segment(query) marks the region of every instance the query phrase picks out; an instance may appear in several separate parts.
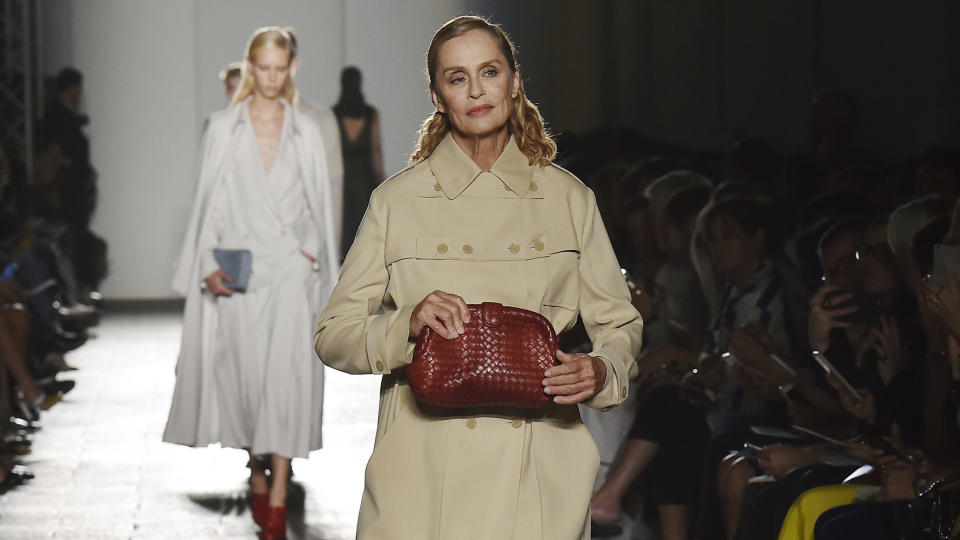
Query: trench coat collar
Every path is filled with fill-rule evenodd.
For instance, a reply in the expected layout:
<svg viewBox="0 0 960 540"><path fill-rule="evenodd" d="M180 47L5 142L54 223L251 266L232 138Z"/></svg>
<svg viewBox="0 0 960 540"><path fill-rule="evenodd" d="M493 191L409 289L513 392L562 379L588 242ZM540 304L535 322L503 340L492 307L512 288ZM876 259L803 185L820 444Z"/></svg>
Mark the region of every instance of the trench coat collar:
<svg viewBox="0 0 960 540"><path fill-rule="evenodd" d="M460 195L483 171L457 144L452 135L448 133L431 154L428 159L429 166L445 196L449 199L453 199ZM494 163L489 172L493 174L515 193L520 196L526 195L532 182L534 167L529 164L529 160L521 151L512 135L511 135L502 153Z"/></svg>

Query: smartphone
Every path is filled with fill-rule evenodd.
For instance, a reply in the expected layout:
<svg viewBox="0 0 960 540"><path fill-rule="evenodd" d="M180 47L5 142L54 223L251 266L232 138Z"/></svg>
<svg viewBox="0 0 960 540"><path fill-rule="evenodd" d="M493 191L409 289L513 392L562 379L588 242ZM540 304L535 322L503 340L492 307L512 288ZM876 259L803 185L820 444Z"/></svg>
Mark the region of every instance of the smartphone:
<svg viewBox="0 0 960 540"><path fill-rule="evenodd" d="M791 426L792 428L803 433L810 435L830 443L842 446L846 445L844 442L832 437L823 434L807 428L795 424Z"/></svg>
<svg viewBox="0 0 960 540"><path fill-rule="evenodd" d="M792 377L796 377L796 371L788 364L781 358L777 354L770 352L768 359L776 365L786 373Z"/></svg>
<svg viewBox="0 0 960 540"><path fill-rule="evenodd" d="M853 442L863 442L864 444L873 448L882 450L886 454L895 456L907 463L916 463L917 457L912 455L906 454L902 452L897 448L893 444L887 436L871 436L867 437L861 436L854 439Z"/></svg>
<svg viewBox="0 0 960 540"><path fill-rule="evenodd" d="M759 453L762 448L756 445L746 442L744 445L743 449L736 452L738 456L740 456L752 461L756 462L759 458Z"/></svg>
<svg viewBox="0 0 960 540"><path fill-rule="evenodd" d="M815 349L812 353L813 357L825 372L837 378L846 389L854 396L857 401L862 401L863 397L850 383L842 374L839 370L837 370L821 352Z"/></svg>
<svg viewBox="0 0 960 540"><path fill-rule="evenodd" d="M854 324L863 324L870 325L879 323L884 311L875 298L861 292L853 292L852 297L844 301L832 305L831 310L838 310L856 306L856 311L835 318L836 321ZM847 291L832 291L825 296L829 301L839 296L850 293Z"/></svg>
<svg viewBox="0 0 960 540"><path fill-rule="evenodd" d="M931 278L934 284L940 288L946 288L949 284L949 275L960 276L960 246L950 245L938 244L934 246L933 267L931 273Z"/></svg>

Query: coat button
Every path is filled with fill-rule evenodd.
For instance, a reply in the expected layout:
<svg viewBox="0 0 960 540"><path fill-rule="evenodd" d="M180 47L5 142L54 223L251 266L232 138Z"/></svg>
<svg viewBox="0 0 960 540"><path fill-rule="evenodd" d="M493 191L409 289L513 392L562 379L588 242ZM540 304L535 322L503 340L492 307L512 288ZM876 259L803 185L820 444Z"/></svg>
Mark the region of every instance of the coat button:
<svg viewBox="0 0 960 540"><path fill-rule="evenodd" d="M623 386L621 390L621 398L624 399L627 397L628 391L626 386Z"/></svg>
<svg viewBox="0 0 960 540"><path fill-rule="evenodd" d="M515 254L519 253L520 249L520 246L516 243L511 243L508 249L510 253Z"/></svg>
<svg viewBox="0 0 960 540"><path fill-rule="evenodd" d="M523 421L518 419L515 419L511 421L511 426L516 429L518 429L522 427L523 423Z"/></svg>
<svg viewBox="0 0 960 540"><path fill-rule="evenodd" d="M529 189L529 191L534 192L536 192L538 189L537 183L531 182Z"/></svg>
<svg viewBox="0 0 960 540"><path fill-rule="evenodd" d="M382 361L377 361L375 365L377 371L384 371L384 367L385 367Z"/></svg>
<svg viewBox="0 0 960 540"><path fill-rule="evenodd" d="M462 246L462 249L463 253L468 254L472 254L473 252L473 248L470 244L466 244Z"/></svg>
<svg viewBox="0 0 960 540"><path fill-rule="evenodd" d="M442 189L439 183L438 182L434 184L433 189L438 192L442 190Z"/></svg>
<svg viewBox="0 0 960 540"><path fill-rule="evenodd" d="M537 239L534 243L534 247L536 251L543 251L545 247L544 243L541 240Z"/></svg>
<svg viewBox="0 0 960 540"><path fill-rule="evenodd" d="M472 418L470 418L466 420L466 427L470 429L474 429L477 427L477 423L476 419Z"/></svg>
<svg viewBox="0 0 960 540"><path fill-rule="evenodd" d="M448 249L448 246L444 243L439 243L436 249L439 253L443 254L447 253Z"/></svg>

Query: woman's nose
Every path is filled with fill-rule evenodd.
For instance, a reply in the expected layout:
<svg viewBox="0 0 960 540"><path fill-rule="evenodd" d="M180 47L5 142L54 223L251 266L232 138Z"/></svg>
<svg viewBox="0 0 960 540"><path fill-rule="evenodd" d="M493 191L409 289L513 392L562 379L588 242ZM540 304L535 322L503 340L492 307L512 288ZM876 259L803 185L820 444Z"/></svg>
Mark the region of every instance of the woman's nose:
<svg viewBox="0 0 960 540"><path fill-rule="evenodd" d="M469 89L470 97L474 98L478 98L484 95L484 91L482 85L479 81L475 79L471 79Z"/></svg>

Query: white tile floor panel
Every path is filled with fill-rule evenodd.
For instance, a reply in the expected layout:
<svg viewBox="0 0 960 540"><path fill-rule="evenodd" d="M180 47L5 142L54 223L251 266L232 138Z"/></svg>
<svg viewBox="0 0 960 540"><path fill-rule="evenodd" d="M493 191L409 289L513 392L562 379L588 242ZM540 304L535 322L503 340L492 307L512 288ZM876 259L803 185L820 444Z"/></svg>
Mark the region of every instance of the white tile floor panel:
<svg viewBox="0 0 960 540"><path fill-rule="evenodd" d="M98 336L67 357L69 362L81 369L60 376L77 380L76 388L42 417L43 429L36 435L32 453L22 461L35 470L36 479L0 497L0 540L62 539L89 540L205 539L210 538L255 539L256 530L246 506L246 453L218 447L191 449L160 442L170 402L180 333L180 313L127 313L107 316L95 331ZM363 481L363 470L372 447L376 424L378 377L347 375L328 369L324 413L324 449L312 453L309 460L294 460L295 483L290 494L289 540L337 540L353 538Z"/></svg>

